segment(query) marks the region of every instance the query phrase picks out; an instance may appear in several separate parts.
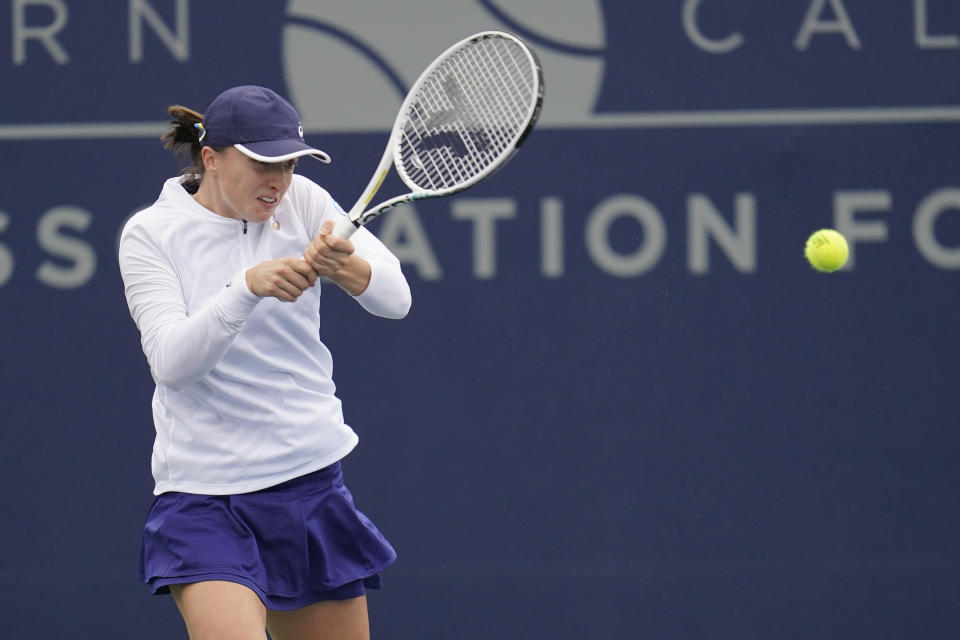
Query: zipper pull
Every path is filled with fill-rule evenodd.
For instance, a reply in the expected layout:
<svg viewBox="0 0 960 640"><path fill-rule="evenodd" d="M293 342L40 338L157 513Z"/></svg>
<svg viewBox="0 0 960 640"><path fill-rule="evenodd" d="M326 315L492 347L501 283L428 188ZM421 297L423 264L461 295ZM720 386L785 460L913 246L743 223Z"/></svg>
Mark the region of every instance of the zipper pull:
<svg viewBox="0 0 960 640"><path fill-rule="evenodd" d="M242 220L243 224L243 234L246 235L247 233L247 222L244 218L244 220Z"/></svg>

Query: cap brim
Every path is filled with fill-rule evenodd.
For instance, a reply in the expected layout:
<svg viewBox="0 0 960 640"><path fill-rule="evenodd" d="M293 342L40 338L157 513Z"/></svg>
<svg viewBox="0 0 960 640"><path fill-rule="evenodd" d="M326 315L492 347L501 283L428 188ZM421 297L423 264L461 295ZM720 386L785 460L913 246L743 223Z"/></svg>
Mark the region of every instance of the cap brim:
<svg viewBox="0 0 960 640"><path fill-rule="evenodd" d="M267 141L251 142L243 144L235 144L234 147L249 157L262 162L272 163L283 162L296 158L308 155L324 163L330 163L330 157L324 152L311 147L297 140L281 140L277 141Z"/></svg>

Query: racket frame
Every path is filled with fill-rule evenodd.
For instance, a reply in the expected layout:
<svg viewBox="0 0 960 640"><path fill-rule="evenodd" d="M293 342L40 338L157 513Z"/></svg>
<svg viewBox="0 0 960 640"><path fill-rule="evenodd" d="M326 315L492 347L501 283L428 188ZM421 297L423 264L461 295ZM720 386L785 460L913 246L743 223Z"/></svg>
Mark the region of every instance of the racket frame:
<svg viewBox="0 0 960 640"><path fill-rule="evenodd" d="M399 110L381 160L370 181L350 211L335 224L333 234L342 237L349 237L355 231L386 211L400 204L422 199L441 197L462 191L484 180L508 162L525 140L537 122L542 106L544 88L542 67L536 53L518 37L502 31L483 31L467 37L453 44L435 59L422 73L408 92ZM475 42L492 37L505 38L515 42L527 56L536 77L536 98L529 107L525 126L510 150L468 179L451 187L423 190L409 183L400 163L400 141L412 102L419 97L421 87L432 78L433 72L457 51ZM411 192L388 199L371 208L366 209L380 188L392 166L397 168L398 175Z"/></svg>

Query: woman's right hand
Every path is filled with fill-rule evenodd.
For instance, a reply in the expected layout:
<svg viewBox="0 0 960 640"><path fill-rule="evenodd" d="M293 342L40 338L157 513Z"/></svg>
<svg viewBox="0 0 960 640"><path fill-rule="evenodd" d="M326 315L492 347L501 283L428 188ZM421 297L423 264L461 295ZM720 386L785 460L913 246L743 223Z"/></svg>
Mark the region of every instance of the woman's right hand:
<svg viewBox="0 0 960 640"><path fill-rule="evenodd" d="M302 258L287 257L267 261L259 264L247 270L245 276L247 285L250 291L261 297L273 297L286 302L294 302L305 291L315 284L317 276L313 268Z"/></svg>

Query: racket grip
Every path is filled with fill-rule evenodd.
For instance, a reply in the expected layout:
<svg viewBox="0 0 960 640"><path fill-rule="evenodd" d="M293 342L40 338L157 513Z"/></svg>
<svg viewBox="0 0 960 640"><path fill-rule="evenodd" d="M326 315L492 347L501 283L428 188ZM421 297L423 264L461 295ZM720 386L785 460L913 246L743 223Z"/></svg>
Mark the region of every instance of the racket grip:
<svg viewBox="0 0 960 640"><path fill-rule="evenodd" d="M344 238L349 238L359 228L352 222L348 216L342 216L336 222L332 231L333 236Z"/></svg>

